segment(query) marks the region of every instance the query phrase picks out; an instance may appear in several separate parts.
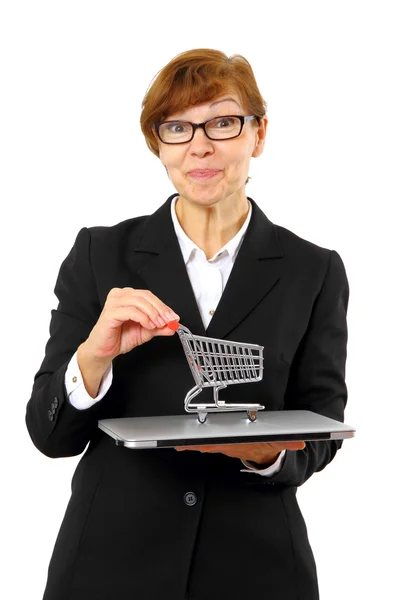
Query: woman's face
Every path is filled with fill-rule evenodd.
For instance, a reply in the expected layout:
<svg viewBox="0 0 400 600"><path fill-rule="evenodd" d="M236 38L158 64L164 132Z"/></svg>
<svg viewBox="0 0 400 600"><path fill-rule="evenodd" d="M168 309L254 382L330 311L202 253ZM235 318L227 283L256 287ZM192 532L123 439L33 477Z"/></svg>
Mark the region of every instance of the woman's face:
<svg viewBox="0 0 400 600"><path fill-rule="evenodd" d="M267 118L263 117L259 127L256 120L245 123L239 137L231 139L217 141L208 139L204 132L201 128L196 129L194 137L190 142L179 144L165 144L158 140L160 159L167 169L169 177L180 196L192 202L207 206L211 206L224 199L234 200L239 202L246 199L245 188L245 182L248 177L250 158L259 156L262 152L264 147ZM165 120L184 120L196 123L201 123L216 117L228 115L248 115L240 103L239 97L233 93L226 93L213 100L201 103L185 110L170 114ZM205 179L194 178L189 172L196 169L213 169L218 171L216 175Z"/></svg>

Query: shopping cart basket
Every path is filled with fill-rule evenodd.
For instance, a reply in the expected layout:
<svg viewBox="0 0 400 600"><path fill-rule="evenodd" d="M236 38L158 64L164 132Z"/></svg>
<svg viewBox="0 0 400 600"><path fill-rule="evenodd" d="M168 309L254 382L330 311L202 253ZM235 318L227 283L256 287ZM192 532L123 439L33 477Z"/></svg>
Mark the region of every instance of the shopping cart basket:
<svg viewBox="0 0 400 600"><path fill-rule="evenodd" d="M167 324L170 328L178 333L193 376L196 384L186 395L184 405L186 412L198 412L198 420L202 423L206 422L207 412L246 411L250 421L255 421L257 417L257 410L266 408L259 404L240 404L226 403L218 398L219 391L232 384L248 383L260 381L263 376L263 346L195 335L177 321L172 321ZM213 387L214 404L191 404L191 401L206 387Z"/></svg>

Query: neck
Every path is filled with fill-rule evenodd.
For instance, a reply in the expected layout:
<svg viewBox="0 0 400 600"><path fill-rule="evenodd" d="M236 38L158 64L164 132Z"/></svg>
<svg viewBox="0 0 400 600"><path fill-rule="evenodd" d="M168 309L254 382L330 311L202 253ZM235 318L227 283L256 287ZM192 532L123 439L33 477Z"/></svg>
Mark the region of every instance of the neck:
<svg viewBox="0 0 400 600"><path fill-rule="evenodd" d="M242 198L239 202L229 204L217 203L212 206L207 206L196 204L185 198L180 195L177 199L175 206L176 214L179 222L188 237L200 248L204 251L207 259L211 258L228 242L235 236L242 226L247 217L250 206L249 202L246 197Z"/></svg>

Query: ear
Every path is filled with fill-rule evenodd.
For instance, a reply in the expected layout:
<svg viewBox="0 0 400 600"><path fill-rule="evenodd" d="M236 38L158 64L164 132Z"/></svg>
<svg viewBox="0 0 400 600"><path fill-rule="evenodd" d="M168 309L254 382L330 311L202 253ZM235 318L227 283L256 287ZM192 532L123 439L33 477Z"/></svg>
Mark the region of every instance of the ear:
<svg viewBox="0 0 400 600"><path fill-rule="evenodd" d="M254 148L252 155L252 157L256 157L260 156L263 151L265 143L266 132L268 121L267 117L265 116L261 118L259 126L256 132L256 136Z"/></svg>

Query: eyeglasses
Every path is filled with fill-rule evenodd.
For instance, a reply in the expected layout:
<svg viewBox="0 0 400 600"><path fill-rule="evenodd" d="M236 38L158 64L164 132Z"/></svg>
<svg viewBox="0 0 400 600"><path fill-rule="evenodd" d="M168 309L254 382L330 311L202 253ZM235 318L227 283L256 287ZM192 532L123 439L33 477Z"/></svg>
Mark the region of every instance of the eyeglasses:
<svg viewBox="0 0 400 600"><path fill-rule="evenodd" d="M244 124L259 117L254 115L250 116L233 115L227 115L211 119L203 123L192 123L188 121L174 120L155 123L154 128L159 138L163 143L170 144L175 144L186 143L192 140L195 132L197 128L202 128L208 138L212 140L222 140L231 139L237 137L241 134Z"/></svg>

